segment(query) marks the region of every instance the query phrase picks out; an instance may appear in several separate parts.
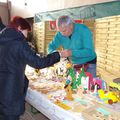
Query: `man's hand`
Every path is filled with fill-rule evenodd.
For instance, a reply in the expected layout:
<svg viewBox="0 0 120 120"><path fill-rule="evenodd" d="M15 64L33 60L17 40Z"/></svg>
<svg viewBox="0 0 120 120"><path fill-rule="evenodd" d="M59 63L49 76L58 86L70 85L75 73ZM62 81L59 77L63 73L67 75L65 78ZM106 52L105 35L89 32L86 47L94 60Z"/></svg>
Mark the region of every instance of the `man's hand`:
<svg viewBox="0 0 120 120"><path fill-rule="evenodd" d="M63 50L60 52L60 56L63 57L70 57L71 55L71 51L69 50Z"/></svg>

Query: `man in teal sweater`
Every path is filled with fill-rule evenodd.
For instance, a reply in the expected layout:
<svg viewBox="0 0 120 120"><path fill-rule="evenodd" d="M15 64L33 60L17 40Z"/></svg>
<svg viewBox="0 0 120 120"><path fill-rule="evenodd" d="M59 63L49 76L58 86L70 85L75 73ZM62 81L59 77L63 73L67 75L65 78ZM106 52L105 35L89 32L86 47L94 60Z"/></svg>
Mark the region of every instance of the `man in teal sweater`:
<svg viewBox="0 0 120 120"><path fill-rule="evenodd" d="M65 51L60 53L62 54L66 54L64 55L69 57L68 58L73 65L74 66L79 65L79 66L88 64L87 65L86 71L91 73L93 77L96 77L96 53L95 53L93 44L91 32L85 25L81 24L74 23L72 19L68 16L61 16L57 19L56 24L58 32L55 35L52 41L49 43L48 48L48 52L50 53L54 51L61 46L64 50Z"/></svg>

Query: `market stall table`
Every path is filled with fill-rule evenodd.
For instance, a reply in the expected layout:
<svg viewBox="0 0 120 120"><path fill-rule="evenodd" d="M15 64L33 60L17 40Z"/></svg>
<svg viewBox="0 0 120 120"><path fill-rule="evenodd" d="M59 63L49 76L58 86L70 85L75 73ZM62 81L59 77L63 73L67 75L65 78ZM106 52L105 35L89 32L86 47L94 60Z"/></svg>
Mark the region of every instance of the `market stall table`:
<svg viewBox="0 0 120 120"><path fill-rule="evenodd" d="M54 74L50 72L54 69L48 70L44 70L45 74L41 74L40 76L33 72L29 69L28 74L27 72L27 77L29 77L30 81L29 87L27 92L26 101L39 111L49 118L51 120L87 120L85 119L94 120L120 120L120 103L115 103L111 105L110 105L106 103L101 99L99 98L97 94L94 94L94 92L88 91L84 95L83 91L83 87L81 86L82 87L79 86L77 90L76 88L76 92L72 93L72 96L70 96L73 99L67 99L65 98L70 97L65 95L67 95L65 87L65 78L63 77L59 78L54 76L50 76Z"/></svg>
<svg viewBox="0 0 120 120"><path fill-rule="evenodd" d="M39 92L35 90L31 90L33 89L29 88L27 94L26 101L29 103L38 110L50 119L53 120L84 120L82 116L81 117L81 113L77 114L67 111L51 102L49 99L47 99L45 95L40 93L41 92Z"/></svg>

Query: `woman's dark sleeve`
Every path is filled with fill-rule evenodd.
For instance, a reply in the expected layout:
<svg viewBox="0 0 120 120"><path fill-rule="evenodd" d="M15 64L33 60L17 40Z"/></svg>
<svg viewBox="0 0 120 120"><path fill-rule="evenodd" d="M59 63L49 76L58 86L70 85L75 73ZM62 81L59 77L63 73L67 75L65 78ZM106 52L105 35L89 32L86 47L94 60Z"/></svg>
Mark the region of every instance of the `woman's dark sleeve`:
<svg viewBox="0 0 120 120"><path fill-rule="evenodd" d="M26 75L25 74L24 83L24 97L26 97L26 95L28 87L29 81Z"/></svg>
<svg viewBox="0 0 120 120"><path fill-rule="evenodd" d="M25 42L23 42L20 48L20 59L26 64L30 65L32 67L39 69L51 66L56 63L60 61L60 56L59 52L54 52L43 57L38 55L32 50L31 49L27 43Z"/></svg>

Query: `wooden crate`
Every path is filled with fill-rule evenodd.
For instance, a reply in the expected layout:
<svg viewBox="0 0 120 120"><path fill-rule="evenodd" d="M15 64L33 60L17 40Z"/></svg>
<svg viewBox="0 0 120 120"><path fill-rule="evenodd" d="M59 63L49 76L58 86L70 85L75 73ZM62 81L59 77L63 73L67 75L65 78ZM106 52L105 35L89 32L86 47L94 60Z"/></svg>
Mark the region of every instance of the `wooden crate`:
<svg viewBox="0 0 120 120"><path fill-rule="evenodd" d="M108 83L112 80L118 77L120 77L120 59L120 26L120 15L116 16L108 17L97 19L95 22L96 30L95 39L96 45L95 49L98 57L97 58L97 74L103 78L101 79L103 79ZM104 61L105 64L101 64L103 63L100 61Z"/></svg>
<svg viewBox="0 0 120 120"><path fill-rule="evenodd" d="M45 22L34 23L33 28L33 33L36 44L37 49L39 53L47 53L47 47L49 43L52 39L56 32L57 31L50 30L49 27L49 21L43 21Z"/></svg>

